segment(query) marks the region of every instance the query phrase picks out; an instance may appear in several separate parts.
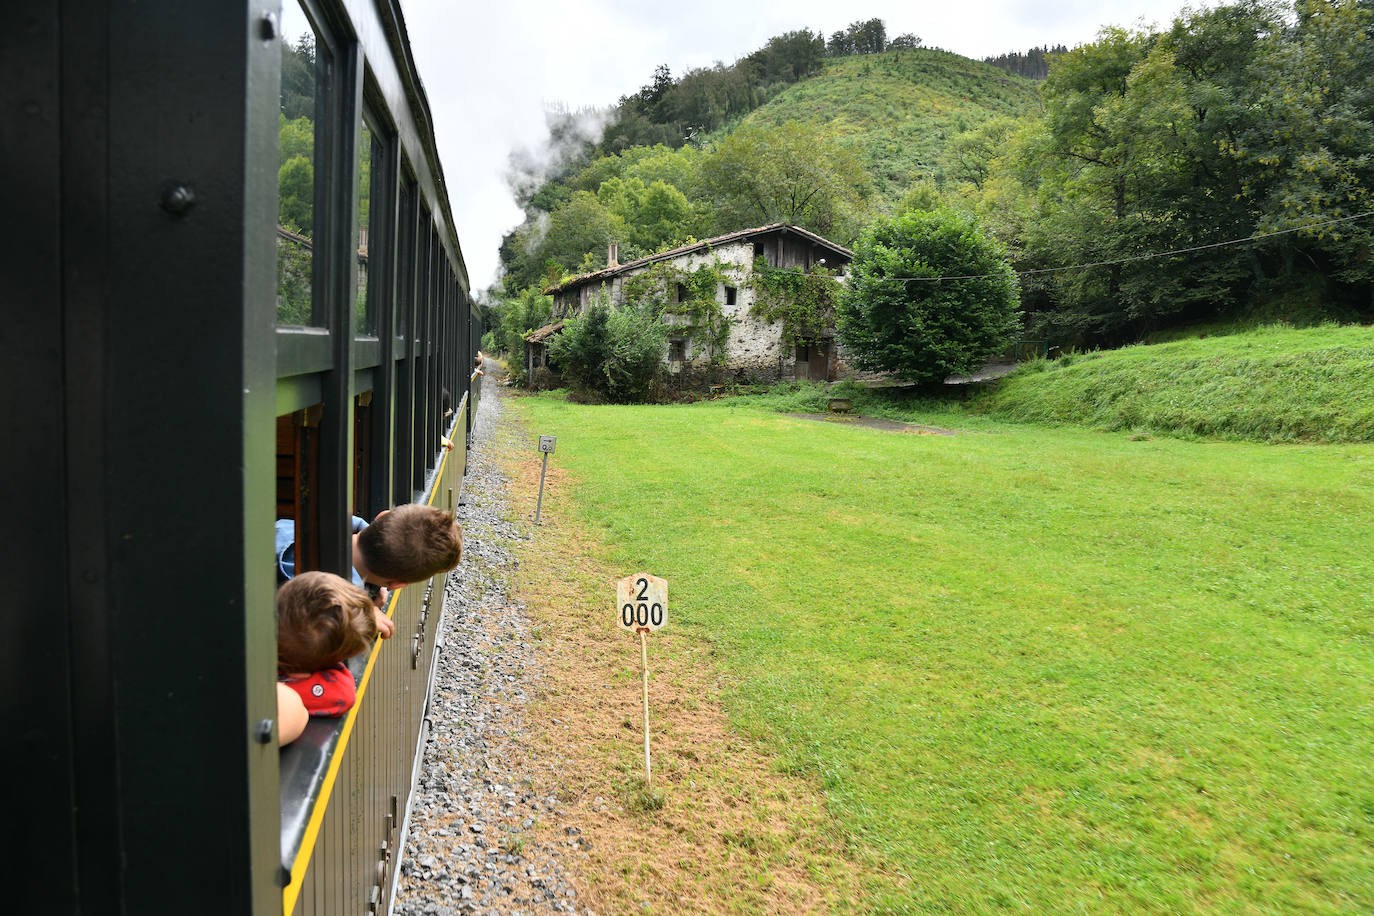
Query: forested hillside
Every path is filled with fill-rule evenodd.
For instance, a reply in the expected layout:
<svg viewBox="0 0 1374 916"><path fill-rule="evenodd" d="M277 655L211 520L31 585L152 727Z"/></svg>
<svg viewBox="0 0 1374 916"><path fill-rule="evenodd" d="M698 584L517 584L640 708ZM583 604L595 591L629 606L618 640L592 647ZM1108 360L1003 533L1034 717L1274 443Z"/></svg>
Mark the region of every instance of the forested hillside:
<svg viewBox="0 0 1374 916"><path fill-rule="evenodd" d="M943 183L947 176L942 156L950 139L1000 116L1018 118L1041 110L1038 88L1028 80L1010 76L986 64L945 51L921 48L834 59L821 74L789 87L745 118L744 125L780 127L791 121L825 127L827 135L857 153L881 202L891 204L912 184L923 179Z"/></svg>
<svg viewBox="0 0 1374 916"><path fill-rule="evenodd" d="M875 214L892 210L912 185L942 181L947 170L941 154L949 139L992 120L1023 117L1040 109L1036 84L949 52L923 48L915 35L887 39L882 20L867 20L826 38L805 29L775 37L763 48L731 65L691 71L676 79L662 66L640 91L622 99L612 111L599 141L574 150L543 183L523 186L527 220L503 244L504 291L508 296L554 277L602 265L608 240L619 242L622 261L696 239L777 221L796 223L847 244ZM553 129L562 140L572 133L567 117Z"/></svg>
<svg viewBox="0 0 1374 916"><path fill-rule="evenodd" d="M1186 12L1163 30L1105 28L1094 43L1049 56L1049 76L1038 83L951 53L922 47L915 35L888 42L880 21L859 22L828 40L806 30L789 33L735 64L673 76L665 69L615 108L600 143L588 144L520 197L529 218L503 243L503 297L522 297L521 320L539 320L538 287L560 276L602 266L608 240L620 241L622 261L694 239L776 221L794 222L847 245L879 217L915 209L965 210L1005 246L1021 279L1022 335L1070 346L1116 345L1161 328L1201 321L1367 319L1374 317L1374 5L1366 0L1295 0L1290 5L1246 0L1212 9ZM1003 66L1017 66L1021 55L1004 55Z"/></svg>

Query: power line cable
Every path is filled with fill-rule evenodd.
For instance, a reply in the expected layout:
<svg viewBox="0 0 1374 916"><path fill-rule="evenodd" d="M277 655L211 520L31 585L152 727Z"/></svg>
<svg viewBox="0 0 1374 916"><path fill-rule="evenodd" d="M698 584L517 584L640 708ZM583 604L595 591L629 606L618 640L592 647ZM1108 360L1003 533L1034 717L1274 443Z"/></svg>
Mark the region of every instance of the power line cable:
<svg viewBox="0 0 1374 916"><path fill-rule="evenodd" d="M1107 266L1154 259L1255 242L1272 237L1315 229L1374 216L1374 210L1297 227L1253 235L1248 237L1186 248L1133 256L1118 259L1084 263L1060 267L1024 270L1014 272L1019 276L1039 275L1093 267ZM1002 274L973 275L929 277L873 277L868 279L901 281L936 282L996 278Z"/></svg>

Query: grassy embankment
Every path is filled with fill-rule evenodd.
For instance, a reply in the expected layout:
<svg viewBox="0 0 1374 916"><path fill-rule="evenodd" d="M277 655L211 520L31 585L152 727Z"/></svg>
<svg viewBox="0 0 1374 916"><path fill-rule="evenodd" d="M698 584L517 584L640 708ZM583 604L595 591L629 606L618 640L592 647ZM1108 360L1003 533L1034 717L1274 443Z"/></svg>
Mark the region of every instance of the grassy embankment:
<svg viewBox="0 0 1374 916"><path fill-rule="evenodd" d="M539 397L521 402L541 433L554 434L580 520L625 573L644 567L670 579L673 626L710 652L728 687L722 697L737 727L760 740L784 769L821 785L834 823L866 870L858 910L912 912L1188 912L1352 913L1374 911L1374 625L1367 588L1374 579L1374 450L1368 445L1283 445L1162 439L971 418L957 407L915 419L964 432L952 437L906 435L798 420L732 400L682 407L587 407Z"/></svg>
<svg viewBox="0 0 1374 916"><path fill-rule="evenodd" d="M954 412L960 423L981 423L988 419L1058 426L1063 425L1189 438L1208 438L1262 442L1374 442L1374 326L1327 326L1302 329L1273 325L1230 333L1085 353L1023 363L1011 376L974 393L965 406L967 417L948 399L900 389L871 389L845 383L784 385L770 391L741 398L736 402L782 412L824 412L829 396L851 397L857 414L917 422L933 412Z"/></svg>
<svg viewBox="0 0 1374 916"><path fill-rule="evenodd" d="M1275 442L1291 441L1374 442L1374 327L1349 326L1300 329L1271 326L1228 335L1079 354L1028 363L974 404L976 409L1011 420L1157 432L1166 434Z"/></svg>

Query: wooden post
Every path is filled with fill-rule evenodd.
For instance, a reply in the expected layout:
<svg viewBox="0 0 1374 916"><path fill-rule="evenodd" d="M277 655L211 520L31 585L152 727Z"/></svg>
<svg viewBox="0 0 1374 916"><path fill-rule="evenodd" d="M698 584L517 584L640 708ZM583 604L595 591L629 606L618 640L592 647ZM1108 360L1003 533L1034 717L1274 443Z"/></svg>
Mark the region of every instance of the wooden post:
<svg viewBox="0 0 1374 916"><path fill-rule="evenodd" d="M539 440L539 449L543 457L539 494L534 522L537 526L540 522L540 516L542 508L542 501L548 457L556 448L556 436L540 435Z"/></svg>
<svg viewBox="0 0 1374 916"><path fill-rule="evenodd" d="M645 789L651 787L652 773L649 714L649 673L647 655L647 638L650 633L662 627L666 622L667 581L644 571L618 580L616 586L616 621L621 629L638 633L641 647L642 681L644 716L644 747Z"/></svg>
<svg viewBox="0 0 1374 916"><path fill-rule="evenodd" d="M640 636L643 673L644 727L644 741L646 788L651 787L651 767L649 721L649 694L648 689L649 675L647 663L647 636L649 632L647 628L642 628L638 631Z"/></svg>
<svg viewBox="0 0 1374 916"><path fill-rule="evenodd" d="M546 451L543 455L541 471L541 478L537 504L536 515L534 520L535 524L540 524L540 517L542 509L542 501L548 458L548 454Z"/></svg>

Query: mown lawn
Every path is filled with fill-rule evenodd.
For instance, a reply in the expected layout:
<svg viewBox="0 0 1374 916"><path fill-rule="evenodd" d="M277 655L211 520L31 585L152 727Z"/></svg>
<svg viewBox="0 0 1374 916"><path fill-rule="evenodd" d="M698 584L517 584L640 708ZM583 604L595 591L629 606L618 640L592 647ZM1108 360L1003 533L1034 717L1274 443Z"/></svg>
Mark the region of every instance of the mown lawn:
<svg viewBox="0 0 1374 916"><path fill-rule="evenodd" d="M1287 446L1131 438L1123 434L1006 424L951 413L923 418L960 436L922 436L811 422L724 401L685 407L587 407L545 397L517 400L536 432L559 436L554 462L571 472L583 523L610 544L625 573L644 568L669 579L671 623L711 643L716 663L737 685L724 700L738 726L771 748L782 768L814 776L824 790L834 818L868 871L858 910L935 913L1374 913L1374 567L1374 446Z"/></svg>

